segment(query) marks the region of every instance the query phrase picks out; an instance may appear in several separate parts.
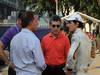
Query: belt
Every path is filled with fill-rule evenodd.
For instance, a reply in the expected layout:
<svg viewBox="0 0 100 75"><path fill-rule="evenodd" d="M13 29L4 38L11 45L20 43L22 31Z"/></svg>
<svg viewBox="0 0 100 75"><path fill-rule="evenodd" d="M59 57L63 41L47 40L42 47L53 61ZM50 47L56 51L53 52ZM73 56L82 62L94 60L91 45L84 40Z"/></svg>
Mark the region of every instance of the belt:
<svg viewBox="0 0 100 75"><path fill-rule="evenodd" d="M61 69L65 67L65 63L64 63L60 65L48 65L47 63L47 67L50 68L57 68Z"/></svg>

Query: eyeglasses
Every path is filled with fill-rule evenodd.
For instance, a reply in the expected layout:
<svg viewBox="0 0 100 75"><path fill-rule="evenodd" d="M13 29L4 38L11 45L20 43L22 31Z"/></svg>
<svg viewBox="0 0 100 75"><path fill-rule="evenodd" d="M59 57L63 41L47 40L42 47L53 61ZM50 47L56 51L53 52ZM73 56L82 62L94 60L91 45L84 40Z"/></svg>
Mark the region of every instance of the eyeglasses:
<svg viewBox="0 0 100 75"><path fill-rule="evenodd" d="M52 25L53 29L55 27L59 28L61 26L59 25Z"/></svg>

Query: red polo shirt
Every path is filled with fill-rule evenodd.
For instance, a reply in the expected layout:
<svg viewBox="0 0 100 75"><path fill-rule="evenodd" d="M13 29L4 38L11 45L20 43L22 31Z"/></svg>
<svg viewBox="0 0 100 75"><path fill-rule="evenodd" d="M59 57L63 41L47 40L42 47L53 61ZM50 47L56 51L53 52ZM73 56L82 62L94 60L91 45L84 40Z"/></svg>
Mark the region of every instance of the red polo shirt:
<svg viewBox="0 0 100 75"><path fill-rule="evenodd" d="M41 43L44 55L46 63L46 64L51 65L60 65L66 62L68 53L69 52L70 44L68 37L63 34L64 33L59 33L58 37L56 37L56 39L52 33L50 33L45 36L43 38Z"/></svg>

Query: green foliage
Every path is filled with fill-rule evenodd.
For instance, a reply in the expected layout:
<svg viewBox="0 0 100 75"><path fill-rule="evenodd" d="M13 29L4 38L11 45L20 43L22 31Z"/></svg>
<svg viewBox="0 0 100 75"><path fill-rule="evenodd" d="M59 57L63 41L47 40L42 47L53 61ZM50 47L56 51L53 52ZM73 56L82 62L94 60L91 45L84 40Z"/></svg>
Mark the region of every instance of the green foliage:
<svg viewBox="0 0 100 75"><path fill-rule="evenodd" d="M96 18L100 19L100 0L58 0L59 2L58 3L59 11L61 11L63 15L64 16L70 14L68 13L72 10L72 6L75 10L76 11L77 11L81 12L90 16L92 16ZM36 9L36 13L37 12L41 14L45 13L43 12L48 12L50 16L51 15L54 15L56 11L56 2L55 4L54 0L21 0L23 3L25 7L31 4L32 4L36 3L36 7L37 6L39 7ZM33 8L34 10L34 7Z"/></svg>

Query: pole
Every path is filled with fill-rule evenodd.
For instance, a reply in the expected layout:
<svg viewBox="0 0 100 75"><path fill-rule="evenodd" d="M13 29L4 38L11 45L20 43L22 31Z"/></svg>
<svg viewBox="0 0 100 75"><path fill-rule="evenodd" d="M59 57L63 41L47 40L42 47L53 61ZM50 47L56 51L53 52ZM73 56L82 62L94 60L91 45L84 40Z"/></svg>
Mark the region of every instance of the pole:
<svg viewBox="0 0 100 75"><path fill-rule="evenodd" d="M58 15L58 0L55 0L56 4L56 15Z"/></svg>

